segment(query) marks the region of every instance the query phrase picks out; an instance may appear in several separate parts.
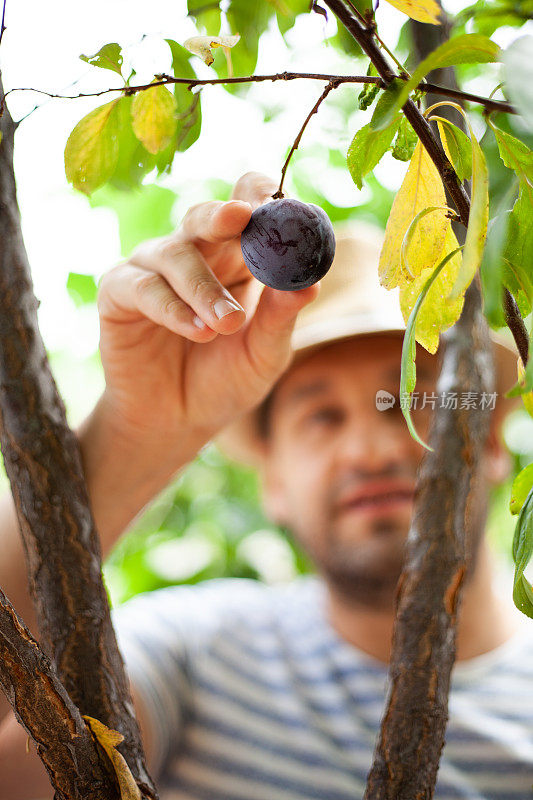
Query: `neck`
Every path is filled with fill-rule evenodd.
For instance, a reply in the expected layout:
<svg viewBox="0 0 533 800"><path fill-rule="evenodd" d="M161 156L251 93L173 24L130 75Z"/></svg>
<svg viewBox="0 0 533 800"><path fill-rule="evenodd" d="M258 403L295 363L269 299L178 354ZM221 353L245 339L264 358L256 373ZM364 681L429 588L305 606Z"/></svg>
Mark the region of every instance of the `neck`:
<svg viewBox="0 0 533 800"><path fill-rule="evenodd" d="M506 642L523 622L523 617L513 604L509 594L504 596L495 586L493 558L484 540L480 546L474 573L464 587L458 615L457 634L457 660L469 659L486 653ZM345 641L386 664L390 658L394 614L394 608L373 610L356 604L337 592L328 584L328 615L333 628Z"/></svg>

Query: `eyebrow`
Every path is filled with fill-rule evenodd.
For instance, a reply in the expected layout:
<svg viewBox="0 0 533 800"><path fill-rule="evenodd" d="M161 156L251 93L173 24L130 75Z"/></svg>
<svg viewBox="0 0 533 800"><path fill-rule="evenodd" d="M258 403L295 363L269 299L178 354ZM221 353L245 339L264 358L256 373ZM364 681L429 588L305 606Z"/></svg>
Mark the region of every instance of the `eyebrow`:
<svg viewBox="0 0 533 800"><path fill-rule="evenodd" d="M294 405L300 402L327 392L331 387L330 381L323 379L319 379L309 383L305 383L292 390L284 400L284 405ZM392 381L400 381L400 368L396 366L383 375L385 378ZM421 366L417 368L417 378L423 380L431 377L431 373L425 367Z"/></svg>
<svg viewBox="0 0 533 800"><path fill-rule="evenodd" d="M300 385L290 392L284 402L285 405L292 405L309 398L326 392L330 387L329 381L322 379L309 383Z"/></svg>

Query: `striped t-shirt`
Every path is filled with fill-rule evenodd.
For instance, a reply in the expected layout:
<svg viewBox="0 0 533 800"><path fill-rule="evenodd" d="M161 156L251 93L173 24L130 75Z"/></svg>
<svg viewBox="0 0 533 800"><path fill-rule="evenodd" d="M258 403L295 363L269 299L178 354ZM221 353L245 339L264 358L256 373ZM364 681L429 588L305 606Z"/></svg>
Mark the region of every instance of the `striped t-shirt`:
<svg viewBox="0 0 533 800"><path fill-rule="evenodd" d="M148 708L156 744L157 782L163 800L357 800L362 797L384 705L387 667L343 640L327 621L324 583L315 576L306 576L283 586L270 586L248 579L215 579L196 586L174 587L139 596L114 611L115 626L130 675ZM455 665L449 707L450 717L435 797L439 800L533 800L533 622L526 622L519 632L495 651Z"/></svg>

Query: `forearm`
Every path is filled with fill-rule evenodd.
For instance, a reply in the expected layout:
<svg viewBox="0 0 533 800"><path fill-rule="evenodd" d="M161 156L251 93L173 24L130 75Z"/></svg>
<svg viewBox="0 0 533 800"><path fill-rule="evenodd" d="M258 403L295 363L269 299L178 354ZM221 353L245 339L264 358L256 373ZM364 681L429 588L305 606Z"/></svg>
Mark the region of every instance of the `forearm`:
<svg viewBox="0 0 533 800"><path fill-rule="evenodd" d="M143 508L166 487L176 473L193 459L201 448L209 439L208 434L191 434L185 431L181 434L155 438L141 432L128 431L117 423L107 406L104 394L93 410L76 431L80 441L84 471L90 498L92 512L99 532L104 556L109 552L119 537Z"/></svg>
<svg viewBox="0 0 533 800"><path fill-rule="evenodd" d="M178 470L192 460L209 437L197 434L168 437L163 441L133 432L129 433L117 424L102 397L89 415L75 431L80 443L83 468L88 489L91 507L100 537L104 556L110 551L120 535L143 508L167 485ZM36 622L29 591L23 549L14 502L10 492L6 492L0 499L0 586L30 630L38 637ZM0 721L6 714L10 706L0 690Z"/></svg>

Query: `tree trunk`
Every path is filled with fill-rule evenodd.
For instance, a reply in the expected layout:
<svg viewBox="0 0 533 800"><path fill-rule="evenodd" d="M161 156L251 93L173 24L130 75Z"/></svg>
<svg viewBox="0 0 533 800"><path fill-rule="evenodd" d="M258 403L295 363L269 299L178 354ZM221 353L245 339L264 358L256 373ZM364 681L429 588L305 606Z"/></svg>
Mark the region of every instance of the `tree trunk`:
<svg viewBox="0 0 533 800"><path fill-rule="evenodd" d="M4 102L3 88L0 79L0 130L3 136L0 146L0 296L3 303L0 326L0 442L16 508L26 556L30 588L36 611L43 649L50 657L70 697L81 713L96 718L125 737L120 749L146 798L156 798L156 792L145 766L138 725L135 718L125 670L112 627L109 607L102 579L100 544L90 508L83 472L78 440L67 424L64 405L55 385L38 327L37 312L38 303L34 295L30 271L22 238L13 167L14 124Z"/></svg>
<svg viewBox="0 0 533 800"><path fill-rule="evenodd" d="M448 716L448 697L451 672L455 659L457 613L464 576L469 570L472 531L469 526L472 510L469 505L470 492L479 478L480 459L489 424L489 411L479 408L449 409L437 406L428 440L435 452L425 454L418 474L414 514L408 536L406 560L399 584L391 661L389 670L390 686L386 708L365 795L365 800L428 800L433 797ZM474 282L468 290L462 315L454 327L443 335L445 346L442 368L436 392L474 392L476 397L492 390L492 360L488 330L481 308L478 284Z"/></svg>
<svg viewBox="0 0 533 800"><path fill-rule="evenodd" d="M98 748L79 711L70 698L59 680L52 664L33 638L0 590L0 686L6 694L18 720L36 743L37 751L47 770L56 793L55 800L119 800L115 777L110 765L103 760Z"/></svg>

